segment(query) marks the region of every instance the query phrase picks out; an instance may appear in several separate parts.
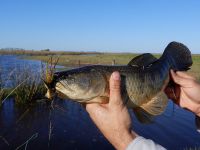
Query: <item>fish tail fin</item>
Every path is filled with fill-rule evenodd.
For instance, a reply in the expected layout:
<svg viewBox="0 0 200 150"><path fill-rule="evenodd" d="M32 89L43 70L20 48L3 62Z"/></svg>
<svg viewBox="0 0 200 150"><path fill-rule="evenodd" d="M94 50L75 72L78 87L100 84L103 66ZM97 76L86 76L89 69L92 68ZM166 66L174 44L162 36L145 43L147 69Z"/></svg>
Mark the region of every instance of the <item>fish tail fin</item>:
<svg viewBox="0 0 200 150"><path fill-rule="evenodd" d="M193 62L192 63L192 58L190 50L183 44L181 43L176 42L172 42L170 43L169 43L167 47L166 47L164 52L162 56L161 55L161 59L167 60L169 62L171 69L182 71L185 71L191 68L188 68L191 66Z"/></svg>

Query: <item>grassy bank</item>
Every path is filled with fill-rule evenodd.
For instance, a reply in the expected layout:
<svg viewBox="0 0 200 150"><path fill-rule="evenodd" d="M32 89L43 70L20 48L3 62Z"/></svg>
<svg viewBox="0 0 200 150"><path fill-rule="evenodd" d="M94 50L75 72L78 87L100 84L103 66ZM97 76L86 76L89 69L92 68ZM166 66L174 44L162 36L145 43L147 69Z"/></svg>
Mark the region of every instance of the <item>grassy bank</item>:
<svg viewBox="0 0 200 150"><path fill-rule="evenodd" d="M101 54L97 54L89 55L91 54L83 55L57 55L58 58L59 56L59 60L58 65L69 66L78 66L80 62L80 65L97 64L105 64L109 65L113 63L114 60L115 62L115 64L127 64L129 61L130 60L138 54L129 54L111 53L99 53ZM49 58L49 56L26 56L25 59L41 60L46 62Z"/></svg>
<svg viewBox="0 0 200 150"><path fill-rule="evenodd" d="M72 66L75 67L93 64L98 64L109 65L113 64L114 61L116 65L124 65L128 64L129 61L136 56L140 54L133 54L129 53L125 54L115 53L99 53L101 54L89 55L60 55L58 65L68 66ZM193 60L193 64L191 68L192 69L188 72L200 79L200 55L192 55ZM26 56L25 59L29 59L45 61L46 62L49 58L49 56ZM161 56L157 54L154 56L158 57Z"/></svg>

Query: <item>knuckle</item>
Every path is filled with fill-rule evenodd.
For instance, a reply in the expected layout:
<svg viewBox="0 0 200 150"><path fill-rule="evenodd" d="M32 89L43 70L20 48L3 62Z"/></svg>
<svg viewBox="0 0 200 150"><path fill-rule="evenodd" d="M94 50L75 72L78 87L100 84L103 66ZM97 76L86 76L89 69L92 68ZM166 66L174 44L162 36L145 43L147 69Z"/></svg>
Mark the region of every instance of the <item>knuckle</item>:
<svg viewBox="0 0 200 150"><path fill-rule="evenodd" d="M110 86L111 90L113 89L114 90L120 90L120 83L114 82L116 83L111 84L111 88Z"/></svg>

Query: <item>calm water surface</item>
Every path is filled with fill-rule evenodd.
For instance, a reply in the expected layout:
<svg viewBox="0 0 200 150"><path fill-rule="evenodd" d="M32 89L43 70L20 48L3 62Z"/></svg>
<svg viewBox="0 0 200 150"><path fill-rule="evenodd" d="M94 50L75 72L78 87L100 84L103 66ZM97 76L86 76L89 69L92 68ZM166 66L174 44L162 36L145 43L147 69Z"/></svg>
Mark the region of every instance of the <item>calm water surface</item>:
<svg viewBox="0 0 200 150"><path fill-rule="evenodd" d="M89 117L89 116L83 107L77 103L71 101L55 100L52 108L50 102L41 101L29 108L22 108L16 107L13 100L9 98L0 109L0 149L15 149L21 145L20 149L42 149L114 149L101 134ZM200 148L200 133L197 132L194 122L194 115L191 113L178 107L171 102L169 102L168 106L163 115L156 117L154 123L148 125L140 124L136 119L132 111L130 110L131 118L132 116L134 130L140 135L151 139L169 149L176 150L180 150L188 148ZM38 71L41 63L38 61L21 60L15 56L0 56L0 66L2 67L4 76L12 70L15 66L29 64Z"/></svg>

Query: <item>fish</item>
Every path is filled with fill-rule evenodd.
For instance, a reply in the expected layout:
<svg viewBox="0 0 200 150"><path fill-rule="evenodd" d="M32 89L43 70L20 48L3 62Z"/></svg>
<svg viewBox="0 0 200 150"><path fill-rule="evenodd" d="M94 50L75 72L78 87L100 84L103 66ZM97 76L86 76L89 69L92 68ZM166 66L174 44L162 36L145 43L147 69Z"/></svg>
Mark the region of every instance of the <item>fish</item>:
<svg viewBox="0 0 200 150"><path fill-rule="evenodd" d="M178 42L174 41L168 44L160 58L157 58L150 53L145 53L135 57L126 65L113 66L105 65L92 65L86 66L64 71L56 72L53 75L53 80L49 83L45 83L47 88L47 92L46 96L50 99L56 96L65 99L69 99L83 104L92 103L109 103L109 80L111 75L114 71L118 71L121 76L121 93L124 105L133 110L137 118L140 122L145 123L151 122L152 118L163 113L168 103L168 98L164 91L164 90L168 85L170 81L170 69L177 71L185 71L189 70L192 65L192 58L190 50L183 44Z"/></svg>

